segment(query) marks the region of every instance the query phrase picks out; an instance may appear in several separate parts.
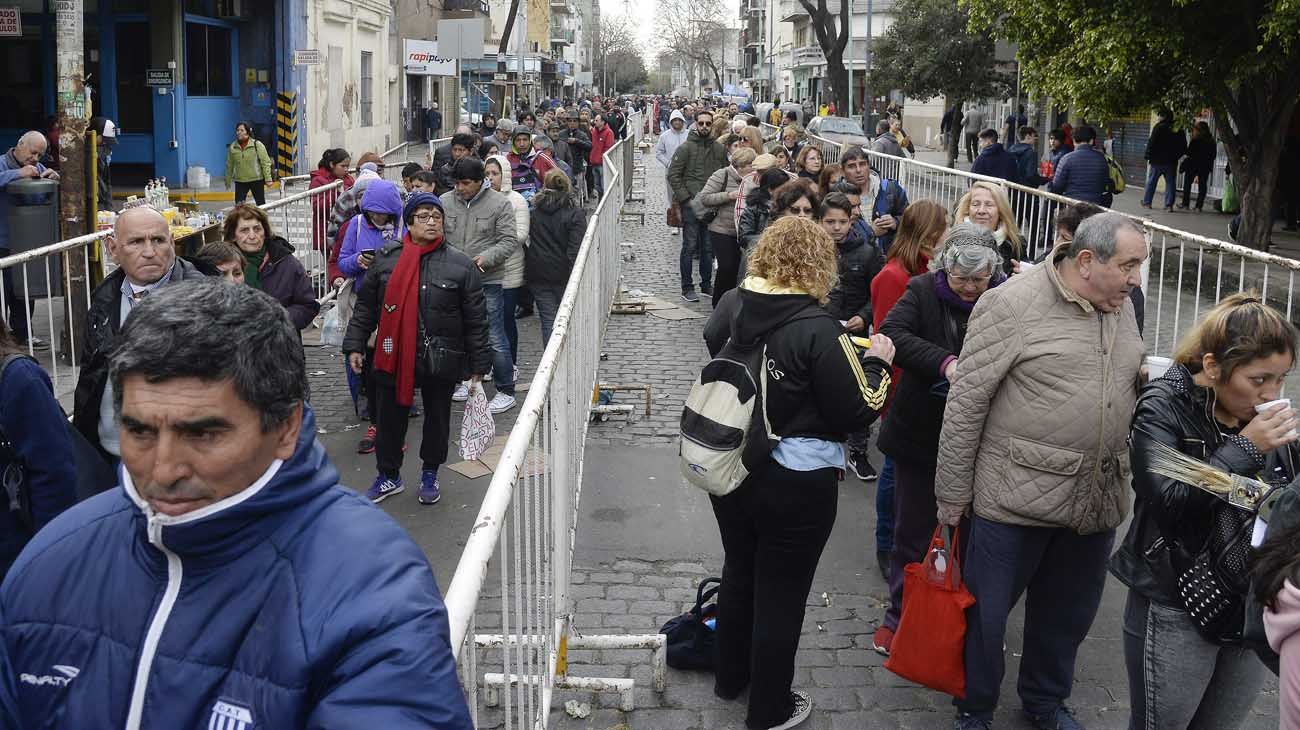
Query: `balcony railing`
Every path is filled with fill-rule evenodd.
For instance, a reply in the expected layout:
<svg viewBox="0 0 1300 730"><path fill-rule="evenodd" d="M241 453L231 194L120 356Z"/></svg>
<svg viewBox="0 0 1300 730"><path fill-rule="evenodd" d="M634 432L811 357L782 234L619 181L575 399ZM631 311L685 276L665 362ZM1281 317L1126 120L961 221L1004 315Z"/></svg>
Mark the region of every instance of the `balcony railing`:
<svg viewBox="0 0 1300 730"><path fill-rule="evenodd" d="M778 20L781 22L791 22L799 19L808 17L808 13L804 7L796 0L780 0L778 8Z"/></svg>
<svg viewBox="0 0 1300 730"><path fill-rule="evenodd" d="M795 47L792 52L792 61L791 65L797 67L823 65L826 61L824 55L820 47L815 45Z"/></svg>
<svg viewBox="0 0 1300 730"><path fill-rule="evenodd" d="M553 25L552 24L550 34L550 41L552 45L572 45L575 41L575 31L571 29L567 29Z"/></svg>

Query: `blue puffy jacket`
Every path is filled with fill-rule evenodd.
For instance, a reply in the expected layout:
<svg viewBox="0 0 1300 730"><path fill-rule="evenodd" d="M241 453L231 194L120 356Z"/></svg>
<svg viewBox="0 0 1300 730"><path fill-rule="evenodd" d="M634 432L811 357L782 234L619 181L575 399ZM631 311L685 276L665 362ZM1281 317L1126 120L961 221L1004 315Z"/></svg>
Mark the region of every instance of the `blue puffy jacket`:
<svg viewBox="0 0 1300 730"><path fill-rule="evenodd" d="M1072 152L1064 156L1056 169L1052 180L1048 187L1051 192L1071 198L1104 206L1104 198L1109 180L1109 168L1104 154L1091 146L1079 146Z"/></svg>
<svg viewBox="0 0 1300 730"><path fill-rule="evenodd" d="M428 563L418 547L392 519L344 486L316 436L315 419L307 409L295 453L240 494L176 519L157 515L141 501L124 469L120 487L83 502L50 523L27 546L0 588L0 728L236 728L246 730L301 728L356 728L468 730L472 727L451 652L446 612Z"/></svg>

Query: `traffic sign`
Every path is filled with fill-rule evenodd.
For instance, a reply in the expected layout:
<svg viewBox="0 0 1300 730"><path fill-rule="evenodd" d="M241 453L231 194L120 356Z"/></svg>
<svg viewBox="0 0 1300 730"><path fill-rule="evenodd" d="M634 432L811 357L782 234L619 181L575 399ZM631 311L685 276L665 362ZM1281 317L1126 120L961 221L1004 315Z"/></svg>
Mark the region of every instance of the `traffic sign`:
<svg viewBox="0 0 1300 730"><path fill-rule="evenodd" d="M320 49L299 49L294 51L293 56L293 65L298 66L306 66L323 65L323 60Z"/></svg>
<svg viewBox="0 0 1300 730"><path fill-rule="evenodd" d="M146 69L146 85L150 87L169 87L174 86L174 79L173 70L169 68L161 69Z"/></svg>

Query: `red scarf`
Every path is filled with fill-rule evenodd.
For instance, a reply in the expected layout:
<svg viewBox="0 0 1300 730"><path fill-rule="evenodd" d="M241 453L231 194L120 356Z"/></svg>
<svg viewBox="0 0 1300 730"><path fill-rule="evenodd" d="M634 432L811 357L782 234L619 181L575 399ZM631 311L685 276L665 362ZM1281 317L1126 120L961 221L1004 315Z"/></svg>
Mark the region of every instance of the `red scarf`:
<svg viewBox="0 0 1300 730"><path fill-rule="evenodd" d="M409 408L413 403L419 310L418 301L420 270L420 258L436 250L444 242L441 237L432 243L422 246L415 243L407 232L403 240L403 246L397 263L388 281L379 322L374 363L376 370L394 375L396 380L396 398L398 405Z"/></svg>

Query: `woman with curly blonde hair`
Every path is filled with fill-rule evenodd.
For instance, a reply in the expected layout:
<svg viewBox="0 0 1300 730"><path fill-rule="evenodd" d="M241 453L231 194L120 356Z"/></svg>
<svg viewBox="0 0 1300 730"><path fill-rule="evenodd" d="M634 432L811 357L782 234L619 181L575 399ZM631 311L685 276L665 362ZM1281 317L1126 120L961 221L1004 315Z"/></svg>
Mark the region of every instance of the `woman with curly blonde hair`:
<svg viewBox="0 0 1300 730"><path fill-rule="evenodd" d="M969 221L993 231L1003 258L1003 269L1005 274L1010 275L1025 254L1023 236L1019 229L1003 186L988 181L977 181L971 184L970 190L959 200L954 217L954 223Z"/></svg>
<svg viewBox="0 0 1300 730"><path fill-rule="evenodd" d="M889 389L893 343L883 335L872 336L869 347L861 350L823 306L837 279L836 245L816 222L791 216L773 222L762 234L749 264L749 277L716 308L708 325L739 345L762 345L765 372L765 414L773 450L749 466L749 475L732 493L710 497L726 552L717 608L727 621L718 623L715 695L734 700L748 687L747 728L792 728L810 715L812 702L806 692L792 690L794 666L810 585L836 517L839 475L845 468L845 443L848 432L866 429L879 415Z"/></svg>

